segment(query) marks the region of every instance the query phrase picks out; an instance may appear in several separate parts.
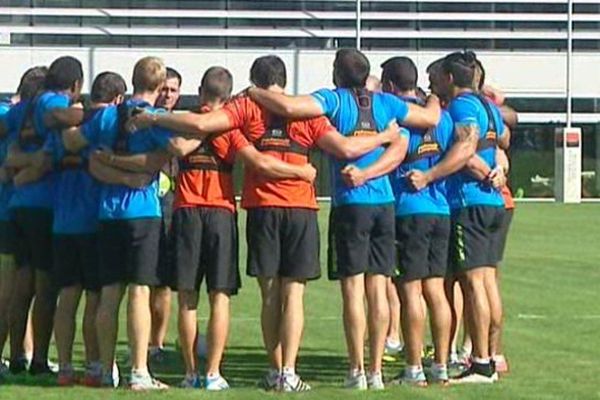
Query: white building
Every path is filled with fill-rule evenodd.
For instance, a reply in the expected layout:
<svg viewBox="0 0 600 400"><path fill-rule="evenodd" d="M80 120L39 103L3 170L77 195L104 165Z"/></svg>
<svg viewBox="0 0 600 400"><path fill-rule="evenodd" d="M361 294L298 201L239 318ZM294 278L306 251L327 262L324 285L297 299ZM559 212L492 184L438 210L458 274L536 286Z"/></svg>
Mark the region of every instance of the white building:
<svg viewBox="0 0 600 400"><path fill-rule="evenodd" d="M0 93L12 93L23 70L33 65L47 64L59 55L68 54L76 56L84 63L88 87L94 75L105 70L117 71L129 80L133 63L141 56L151 54L163 57L169 65L180 71L184 78L182 107L192 106L202 72L211 65L223 65L234 73L236 89L246 87L249 65L256 56L275 53L287 62L290 92L305 93L324 86L331 86L331 64L336 47L356 47L357 38L371 60L374 74L380 73L379 64L392 55L409 55L420 66L422 87L428 87L424 71L428 63L450 51L468 48L476 51L484 63L489 81L506 92L510 104L520 111L522 123L514 135L512 189L522 189L526 197L551 197L554 192L550 183L554 173L554 128L565 121L568 0L384 0L362 1L359 20L356 0L306 0L302 1L222 0L199 1L183 0L3 0L0 9ZM597 73L600 62L600 1L573 0L573 122L583 128L584 197L600 197L600 78ZM320 193L327 194L325 172L322 176Z"/></svg>

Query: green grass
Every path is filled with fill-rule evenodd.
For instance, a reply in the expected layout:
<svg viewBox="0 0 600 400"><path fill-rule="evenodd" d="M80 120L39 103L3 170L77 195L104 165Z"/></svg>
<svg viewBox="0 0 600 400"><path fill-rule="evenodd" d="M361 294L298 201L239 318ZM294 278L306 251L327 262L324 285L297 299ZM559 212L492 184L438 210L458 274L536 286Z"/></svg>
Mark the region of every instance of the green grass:
<svg viewBox="0 0 600 400"><path fill-rule="evenodd" d="M600 373L600 349L598 338L600 330L600 253L598 249L600 206L589 204L574 206L547 204L520 204L516 212L503 271L503 291L506 308L505 349L513 371L496 385L488 386L416 389L396 386L381 393L353 393L339 388L346 369L339 291L337 284L322 279L309 285L306 297L306 331L299 361L299 371L313 386L314 392L298 396L305 399L357 398L390 399L395 398L442 399L600 399L598 380ZM0 387L0 399L98 399L115 398L178 399L209 397L220 399L254 399L277 396L260 391L253 386L265 369L266 358L262 349L259 322L259 293L255 281L246 278L242 292L233 300L233 318L230 341L223 370L234 389L226 393L212 394L174 389L164 393L135 394L125 390L110 391L79 388L63 389L52 387L52 381L37 382L27 377L10 380ZM183 368L172 346L168 366L157 371L160 378L174 384L180 380ZM121 358L126 352L126 342L123 322L118 347ZM326 237L326 210L322 210L320 217L322 237ZM81 362L82 348L79 336L76 347L76 359ZM169 343L175 343L174 322L169 335ZM394 374L399 366L387 366L385 373ZM206 299L202 298L201 315L206 316ZM245 260L245 249L242 245L242 260Z"/></svg>

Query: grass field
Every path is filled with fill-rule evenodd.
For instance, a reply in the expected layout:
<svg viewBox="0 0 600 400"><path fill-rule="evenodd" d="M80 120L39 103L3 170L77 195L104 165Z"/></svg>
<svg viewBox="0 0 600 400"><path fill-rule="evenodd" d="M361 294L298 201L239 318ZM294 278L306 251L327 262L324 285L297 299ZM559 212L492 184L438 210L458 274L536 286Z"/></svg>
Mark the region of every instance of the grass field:
<svg viewBox="0 0 600 400"><path fill-rule="evenodd" d="M506 310L505 351L511 362L512 372L496 385L423 389L395 387L380 393L363 393L349 392L339 388L346 370L345 350L341 320L340 296L338 286L323 279L309 285L306 300L306 331L299 362L299 372L314 388L313 392L298 396L307 399L368 398L469 399L600 399L600 342L597 335L600 330L600 251L597 243L600 238L600 205L588 204L577 206L546 204L520 204L516 212L503 272L503 288ZM234 299L232 330L223 371L233 388L230 392L211 394L204 392L174 389L164 393L135 394L125 390L110 391L79 388L59 389L50 381L37 382L28 377L13 378L0 387L0 399L105 399L109 398L184 399L213 397L219 399L256 399L275 396L256 389L254 385L265 369L266 359L262 347L259 323L259 293L255 281L246 279L240 295ZM181 378L182 368L178 355L171 344L168 366L154 370L160 378L175 385ZM125 323L122 323L118 350L121 359L126 353ZM322 237L325 238L327 209L321 211ZM76 358L80 362L83 355L80 336L76 346ZM386 375L396 374L399 365L387 365ZM174 344L176 332L172 323L168 343ZM206 301L203 297L201 314L206 316ZM242 245L242 260L245 260L245 249Z"/></svg>

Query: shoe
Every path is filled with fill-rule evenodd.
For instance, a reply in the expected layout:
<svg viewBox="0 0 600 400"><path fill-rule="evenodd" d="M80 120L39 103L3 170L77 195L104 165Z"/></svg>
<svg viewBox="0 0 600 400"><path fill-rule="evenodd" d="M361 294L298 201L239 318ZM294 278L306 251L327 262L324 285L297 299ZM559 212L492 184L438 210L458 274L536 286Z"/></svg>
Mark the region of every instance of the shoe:
<svg viewBox="0 0 600 400"><path fill-rule="evenodd" d="M48 367L52 373L57 374L59 371L59 364L53 362L49 360L47 362Z"/></svg>
<svg viewBox="0 0 600 400"><path fill-rule="evenodd" d="M449 378L448 371L447 367L439 368L434 365L431 369L431 382L437 384L444 386L447 386L449 383Z"/></svg>
<svg viewBox="0 0 600 400"><path fill-rule="evenodd" d="M364 371L356 372L351 371L345 379L344 384L344 388L348 389L361 390L367 390L368 386L367 379Z"/></svg>
<svg viewBox="0 0 600 400"><path fill-rule="evenodd" d="M281 374L277 371L271 368L264 377L259 381L258 386L266 391L271 391L278 390L280 386Z"/></svg>
<svg viewBox="0 0 600 400"><path fill-rule="evenodd" d="M139 374L132 374L129 385L130 389L134 391L162 390L168 389L168 385L167 385L152 377L149 372L143 375Z"/></svg>
<svg viewBox="0 0 600 400"><path fill-rule="evenodd" d="M281 386L280 390L284 392L306 392L311 390L311 386L306 383L301 379L299 375L295 374L294 375L282 374L281 379Z"/></svg>
<svg viewBox="0 0 600 400"><path fill-rule="evenodd" d="M1 363L0 361L0 380L4 378L10 373L9 365L4 359Z"/></svg>
<svg viewBox="0 0 600 400"><path fill-rule="evenodd" d="M101 382L101 387L111 388L115 388L119 387L121 381L120 376L120 372L118 367L116 362L110 372L106 372L102 375Z"/></svg>
<svg viewBox="0 0 600 400"><path fill-rule="evenodd" d="M81 381L81 385L91 388L97 388L102 386L102 377L98 375L96 375L90 374L86 372L86 373Z"/></svg>
<svg viewBox="0 0 600 400"><path fill-rule="evenodd" d="M186 377L180 382L179 386L180 388L191 389L197 389L201 388L201 381L198 375L196 374L194 375L186 375Z"/></svg>
<svg viewBox="0 0 600 400"><path fill-rule="evenodd" d="M401 342L397 341L392 341L386 338L385 344L385 348L384 350L385 354L393 356L396 355L400 354L403 350L403 345Z"/></svg>
<svg viewBox="0 0 600 400"><path fill-rule="evenodd" d="M67 370L65 371L59 371L57 377L57 385L61 387L68 387L76 385L78 382L73 370Z"/></svg>
<svg viewBox="0 0 600 400"><path fill-rule="evenodd" d="M368 389L371 390L384 390L385 386L383 380L383 376L381 372L377 372L375 373L369 373L367 376L367 381Z"/></svg>
<svg viewBox="0 0 600 400"><path fill-rule="evenodd" d="M509 367L508 362L504 355L497 355L493 357L493 360L495 364L495 371L500 374L505 374L509 372Z"/></svg>
<svg viewBox="0 0 600 400"><path fill-rule="evenodd" d="M30 367L29 368L29 374L33 376L40 375L56 375L56 372L48 365L48 361L44 363L32 362Z"/></svg>
<svg viewBox="0 0 600 400"><path fill-rule="evenodd" d="M498 379L497 373L494 372L491 364L485 364L473 363L470 368L455 378L449 380L450 384L466 384L468 383L491 384L497 381Z"/></svg>
<svg viewBox="0 0 600 400"><path fill-rule="evenodd" d="M148 357L150 362L156 364L162 364L165 362L166 356L166 351L161 347L156 347L152 346L151 348L150 346L148 353Z"/></svg>
<svg viewBox="0 0 600 400"><path fill-rule="evenodd" d="M9 364L9 370L11 374L15 375L20 374L27 371L28 369L27 362L25 358L20 358L15 360L11 360Z"/></svg>
<svg viewBox="0 0 600 400"><path fill-rule="evenodd" d="M221 374L211 377L207 376L205 380L205 387L207 391L220 391L229 389L230 387L227 381L220 375Z"/></svg>
<svg viewBox="0 0 600 400"><path fill-rule="evenodd" d="M421 370L417 373L413 375L406 369L391 380L389 383L393 385L408 385L418 387L427 387L427 382L426 377L423 370Z"/></svg>

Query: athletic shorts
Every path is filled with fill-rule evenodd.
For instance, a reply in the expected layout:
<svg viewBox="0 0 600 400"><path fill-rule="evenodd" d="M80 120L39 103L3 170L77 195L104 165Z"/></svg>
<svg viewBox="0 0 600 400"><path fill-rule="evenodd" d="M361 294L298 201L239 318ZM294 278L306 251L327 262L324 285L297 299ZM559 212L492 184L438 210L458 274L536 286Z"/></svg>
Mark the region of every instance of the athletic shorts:
<svg viewBox="0 0 600 400"><path fill-rule="evenodd" d="M52 210L41 208L18 208L14 210L14 218L13 222L15 243L15 260L18 267L29 267L48 272L52 272L53 255L52 257L53 246L52 236L53 214Z"/></svg>
<svg viewBox="0 0 600 400"><path fill-rule="evenodd" d="M319 259L320 247L320 237L316 210L296 208L261 207L249 209L247 213L247 243L248 247L247 272L248 276L269 278L280 277L302 280L312 280L317 279L321 276Z"/></svg>
<svg viewBox="0 0 600 400"><path fill-rule="evenodd" d="M161 218L143 218L132 220L105 220L100 222L98 235L99 253L99 280L100 286L108 286L116 283L133 284L149 286L155 286L159 284L158 273L158 255Z"/></svg>
<svg viewBox="0 0 600 400"><path fill-rule="evenodd" d="M512 220L513 219L514 209L506 209L504 215L502 222L501 231L501 238L499 248L500 261L503 260L509 231Z"/></svg>
<svg viewBox="0 0 600 400"><path fill-rule="evenodd" d="M0 254L14 254L15 250L15 230L14 221L0 221Z"/></svg>
<svg viewBox="0 0 600 400"><path fill-rule="evenodd" d="M159 244L158 279L159 281L158 286L162 287L173 286L175 277L173 256L174 258L173 249L172 227L173 209L173 192L169 191L160 200L162 213Z"/></svg>
<svg viewBox="0 0 600 400"><path fill-rule="evenodd" d="M237 219L236 214L228 210L213 207L179 208L174 212L173 223L174 255L174 264L176 268L176 290L199 290L201 283L205 279L208 292L219 290L232 295L236 294L241 285L238 263L238 242Z"/></svg>
<svg viewBox="0 0 600 400"><path fill-rule="evenodd" d="M374 275L392 276L396 267L395 230L395 214L393 205L370 206L360 205L348 205L333 208L330 213L328 259L328 275L330 280L349 277L364 273Z"/></svg>
<svg viewBox="0 0 600 400"><path fill-rule="evenodd" d="M450 218L445 216L427 215L417 215L415 216L407 216L396 219L396 242L398 253L398 267L394 278L399 282L405 282L436 277L446 277L448 262L448 251L450 232Z"/></svg>
<svg viewBox="0 0 600 400"><path fill-rule="evenodd" d="M85 290L98 291L101 287L99 283L98 250L97 234L54 234L53 241L54 267L54 278L58 288L60 289L76 285L81 285Z"/></svg>
<svg viewBox="0 0 600 400"><path fill-rule="evenodd" d="M484 266L496 267L501 258L502 227L505 211L503 207L483 206L474 206L457 210L452 217L452 225L450 243L450 254L451 272L458 273Z"/></svg>

